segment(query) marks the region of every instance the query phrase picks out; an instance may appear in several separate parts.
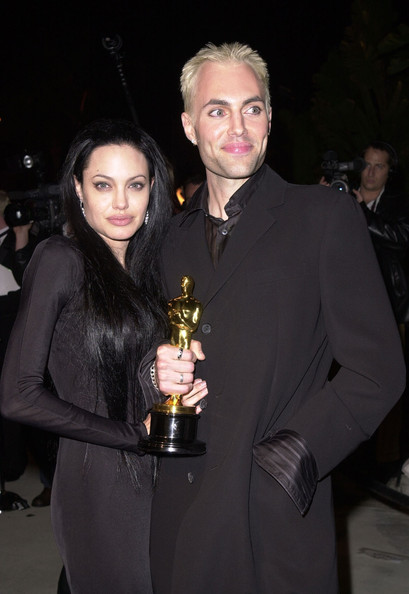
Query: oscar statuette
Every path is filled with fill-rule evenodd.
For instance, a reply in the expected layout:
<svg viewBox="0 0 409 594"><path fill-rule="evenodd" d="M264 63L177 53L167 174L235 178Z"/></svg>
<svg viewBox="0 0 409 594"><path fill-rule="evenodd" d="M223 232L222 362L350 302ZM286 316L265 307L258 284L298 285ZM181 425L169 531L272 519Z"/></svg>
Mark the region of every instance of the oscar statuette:
<svg viewBox="0 0 409 594"><path fill-rule="evenodd" d="M199 416L196 412L196 406L183 406L181 402L181 396L177 394L171 394L164 403L155 403L150 411L151 417L151 424L149 437L141 441L140 446L146 453L157 454L190 455L198 455L206 453L206 443L196 440L197 426ZM171 344L187 350L191 342L192 334L197 330L203 309L202 305L192 294L195 282L191 276L183 276L181 280L182 294L169 302L168 314L171 327Z"/></svg>

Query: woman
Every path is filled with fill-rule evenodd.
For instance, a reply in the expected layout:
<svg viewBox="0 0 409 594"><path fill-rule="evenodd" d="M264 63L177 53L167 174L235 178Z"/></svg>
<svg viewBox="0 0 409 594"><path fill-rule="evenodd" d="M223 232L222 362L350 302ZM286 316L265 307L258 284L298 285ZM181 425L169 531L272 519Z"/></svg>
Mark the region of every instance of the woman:
<svg viewBox="0 0 409 594"><path fill-rule="evenodd" d="M145 379L137 372L143 357L157 342L168 334L168 325L156 260L171 209L170 186L166 164L154 140L130 122L105 120L90 124L77 135L70 148L63 169L61 189L67 220L65 236L52 236L39 244L26 271L19 314L10 340L1 382L1 412L7 417L55 432L61 436L52 493L52 523L72 594L114 593L121 594L148 594L152 591L149 564L149 527L155 460L138 449L138 442L149 434L150 418L146 412L153 403L144 397L144 382L150 382L149 371ZM205 389L201 382L183 401L192 406L203 396ZM192 389L193 375L187 373L183 390ZM187 371L193 371L193 363L186 362ZM152 386L146 383L146 394L152 393Z"/></svg>

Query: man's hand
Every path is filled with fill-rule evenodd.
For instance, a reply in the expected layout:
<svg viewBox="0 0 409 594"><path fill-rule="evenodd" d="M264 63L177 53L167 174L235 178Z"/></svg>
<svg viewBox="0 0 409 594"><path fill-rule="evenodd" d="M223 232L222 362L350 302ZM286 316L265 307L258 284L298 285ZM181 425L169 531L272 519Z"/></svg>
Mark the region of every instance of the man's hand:
<svg viewBox="0 0 409 594"><path fill-rule="evenodd" d="M319 181L319 184L322 185L329 187L330 187L330 183L326 181L325 176L322 176Z"/></svg>
<svg viewBox="0 0 409 594"><path fill-rule="evenodd" d="M33 220L31 222L25 225L17 226L12 228L14 232L16 239L15 251L24 248L28 244L29 240L29 232L33 224Z"/></svg>
<svg viewBox="0 0 409 594"><path fill-rule="evenodd" d="M197 377L194 382L192 391L182 397L182 406L192 406L196 405L196 414L200 414L204 408L205 408L204 401L205 398L208 394L207 382ZM202 404L203 409L201 407Z"/></svg>
<svg viewBox="0 0 409 594"><path fill-rule="evenodd" d="M353 189L352 191L354 194L356 198L359 203L363 202L364 200L359 190L357 190Z"/></svg>

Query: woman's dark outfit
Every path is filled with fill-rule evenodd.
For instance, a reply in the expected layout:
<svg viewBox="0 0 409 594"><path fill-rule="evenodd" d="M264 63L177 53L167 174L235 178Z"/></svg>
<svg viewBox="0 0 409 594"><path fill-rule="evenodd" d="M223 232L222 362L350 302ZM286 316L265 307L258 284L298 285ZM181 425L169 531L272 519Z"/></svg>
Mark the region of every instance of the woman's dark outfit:
<svg viewBox="0 0 409 594"><path fill-rule="evenodd" d="M1 384L0 400L3 414L18 421L53 431L61 436L53 485L51 509L54 532L66 571L72 594L148 594L152 592L149 564L149 530L152 489L152 457L138 455L138 441L147 434L144 423L137 421L133 404L128 408L126 422L109 419L98 375L90 365L85 352L85 329L78 311L84 276L82 257L68 238L53 236L38 245L27 269L22 291L20 311L8 347ZM137 470L138 485L133 481L121 450L127 450ZM55 386L56 395L45 388L44 378L47 367ZM136 395L135 380L131 378L129 382L129 395Z"/></svg>

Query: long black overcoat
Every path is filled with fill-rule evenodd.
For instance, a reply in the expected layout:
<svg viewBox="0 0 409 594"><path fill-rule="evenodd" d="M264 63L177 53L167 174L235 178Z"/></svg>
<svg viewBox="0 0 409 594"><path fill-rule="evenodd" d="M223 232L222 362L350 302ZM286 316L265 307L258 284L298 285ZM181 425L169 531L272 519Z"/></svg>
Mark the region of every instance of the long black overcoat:
<svg viewBox="0 0 409 594"><path fill-rule="evenodd" d="M154 498L151 551L154 586L156 594L332 594L337 592L336 554L330 472L362 441L368 438L404 390L404 368L397 329L361 209L354 198L322 186L299 186L288 184L264 164L258 184L231 237L216 270L212 264L205 237L204 211L192 208L173 219L162 260L170 298L179 295L181 277L189 273L195 280L194 295L204 304L204 312L195 338L202 342L206 360L197 364L197 375L209 383L208 405L200 417L198 438L208 443L205 456L162 458L158 488ZM303 515L283 486L285 476L272 476L254 461L253 445L285 428L302 435L318 466L319 480L308 510ZM342 366L331 383L327 378L333 358Z"/></svg>

